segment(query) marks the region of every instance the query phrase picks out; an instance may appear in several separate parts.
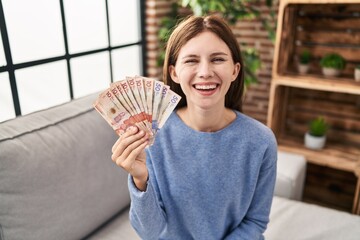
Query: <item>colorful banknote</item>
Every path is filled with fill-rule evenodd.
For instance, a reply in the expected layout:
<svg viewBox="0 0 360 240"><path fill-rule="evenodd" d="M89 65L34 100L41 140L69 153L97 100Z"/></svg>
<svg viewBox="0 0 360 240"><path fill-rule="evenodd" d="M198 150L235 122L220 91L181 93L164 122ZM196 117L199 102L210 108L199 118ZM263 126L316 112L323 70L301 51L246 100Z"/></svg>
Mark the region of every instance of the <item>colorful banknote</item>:
<svg viewBox="0 0 360 240"><path fill-rule="evenodd" d="M160 81L140 76L136 76L134 77L126 77L126 79L112 83L109 88L100 93L93 106L115 131L120 136L125 133L126 129L131 126L136 126L140 129L148 133L150 137L150 145L152 144L156 134L159 129L162 128L168 118L179 102L181 98L178 94L172 91L169 86Z"/></svg>

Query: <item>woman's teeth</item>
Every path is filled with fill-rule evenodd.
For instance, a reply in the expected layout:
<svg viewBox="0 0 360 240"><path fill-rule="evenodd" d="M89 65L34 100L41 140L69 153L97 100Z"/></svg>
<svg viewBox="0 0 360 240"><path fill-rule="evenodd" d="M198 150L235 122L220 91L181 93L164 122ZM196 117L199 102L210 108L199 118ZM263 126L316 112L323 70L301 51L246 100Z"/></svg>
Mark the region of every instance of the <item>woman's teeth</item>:
<svg viewBox="0 0 360 240"><path fill-rule="evenodd" d="M216 84L213 84L209 85L194 85L195 89L200 90L212 90L216 88L217 86Z"/></svg>

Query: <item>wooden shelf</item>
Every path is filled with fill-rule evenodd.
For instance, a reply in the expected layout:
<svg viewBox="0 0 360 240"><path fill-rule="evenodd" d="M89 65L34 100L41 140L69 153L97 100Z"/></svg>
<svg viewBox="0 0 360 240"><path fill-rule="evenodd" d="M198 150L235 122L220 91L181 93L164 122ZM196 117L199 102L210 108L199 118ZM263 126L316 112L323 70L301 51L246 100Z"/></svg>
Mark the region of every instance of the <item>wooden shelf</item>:
<svg viewBox="0 0 360 240"><path fill-rule="evenodd" d="M302 88L316 90L335 92L344 93L355 94L360 95L360 82L356 82L352 79L342 78L343 79L338 78L328 79L323 78L314 76L302 75L279 75L275 77L272 80L275 85L280 85L285 86Z"/></svg>
<svg viewBox="0 0 360 240"><path fill-rule="evenodd" d="M272 79L269 100L267 124L274 132L277 138L280 150L304 155L308 162L317 165L353 173L357 177L352 212L360 215L360 82L355 82L353 75L355 66L360 64L360 50L358 46L360 18L354 17L360 13L360 0L281 0L279 7L276 38L272 71ZM324 117L331 127L327 135L326 148L317 151L305 148L303 142L303 137L307 129L307 124L318 115ZM332 78L323 77L319 59L329 53L338 53L346 59L346 65L342 72L340 77ZM310 51L312 55L310 63L310 70L308 74L302 75L297 72L297 65L299 61L299 55L305 50Z"/></svg>
<svg viewBox="0 0 360 240"><path fill-rule="evenodd" d="M356 176L360 177L360 149L344 145L333 143L328 142L325 148L321 150L314 150L304 147L303 140L298 138L290 137L278 137L279 150L300 154L305 156L308 162L323 166L329 167L354 173Z"/></svg>
<svg viewBox="0 0 360 240"><path fill-rule="evenodd" d="M315 164L308 163L307 168L305 179L305 185L303 195L303 201L312 203L348 212L352 211L356 189L357 177L351 172L344 171L332 168L322 166Z"/></svg>

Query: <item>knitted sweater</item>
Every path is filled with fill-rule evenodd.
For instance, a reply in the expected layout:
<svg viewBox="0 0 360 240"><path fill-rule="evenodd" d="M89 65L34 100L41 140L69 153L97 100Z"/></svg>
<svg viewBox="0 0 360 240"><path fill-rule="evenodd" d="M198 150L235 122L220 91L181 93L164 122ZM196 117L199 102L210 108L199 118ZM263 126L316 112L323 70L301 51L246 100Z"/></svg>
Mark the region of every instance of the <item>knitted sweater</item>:
<svg viewBox="0 0 360 240"><path fill-rule="evenodd" d="M149 178L147 188L145 192L137 190L130 175L128 184L131 198L130 219L132 225L142 239L200 240L241 239L247 239L252 240L261 239L268 223L274 188L276 175L277 145L273 133L264 125L236 111L237 117L228 127L216 132L201 132L193 130L183 123L176 113L172 113L165 125L157 135L154 145L146 149Z"/></svg>

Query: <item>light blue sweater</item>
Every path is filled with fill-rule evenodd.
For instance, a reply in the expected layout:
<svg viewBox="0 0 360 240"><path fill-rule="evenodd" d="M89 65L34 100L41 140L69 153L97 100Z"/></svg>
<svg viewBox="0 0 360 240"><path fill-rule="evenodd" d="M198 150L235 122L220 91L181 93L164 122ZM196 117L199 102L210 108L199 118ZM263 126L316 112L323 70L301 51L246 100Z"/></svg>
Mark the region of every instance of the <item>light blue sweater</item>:
<svg viewBox="0 0 360 240"><path fill-rule="evenodd" d="M149 180L146 192L138 191L133 182L129 175L129 188L131 199L130 219L132 225L142 239L200 240L241 239L247 239L251 240L262 239L269 219L269 215L274 189L276 174L277 144L273 134L269 128L253 119L237 112L237 119L224 129L217 132L209 133L196 131L185 125L176 113L172 113L165 125L157 135L154 145L147 149L147 164L149 171Z"/></svg>

